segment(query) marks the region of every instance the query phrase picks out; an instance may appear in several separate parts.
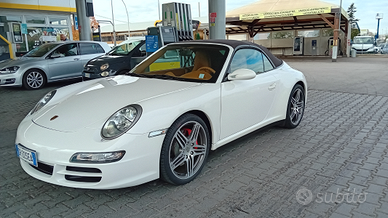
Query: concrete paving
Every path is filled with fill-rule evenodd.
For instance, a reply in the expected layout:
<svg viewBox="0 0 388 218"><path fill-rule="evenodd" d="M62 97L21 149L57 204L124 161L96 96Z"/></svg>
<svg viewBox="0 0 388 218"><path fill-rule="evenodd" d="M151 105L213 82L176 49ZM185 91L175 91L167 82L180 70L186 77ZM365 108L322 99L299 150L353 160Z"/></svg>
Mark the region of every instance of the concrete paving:
<svg viewBox="0 0 388 218"><path fill-rule="evenodd" d="M115 190L91 190L67 188L45 183L28 176L21 168L14 150L14 141L17 125L41 97L50 90L70 83L57 83L38 91L27 91L20 88L0 88L0 146L1 150L0 169L0 217L388 217L388 125L388 75L387 56L342 58L333 64L329 58L289 58L285 59L290 65L304 72L309 83L309 97L304 119L298 128L291 130L274 127L267 128L254 132L211 153L202 174L191 183L181 186L173 186L158 180L140 186Z"/></svg>

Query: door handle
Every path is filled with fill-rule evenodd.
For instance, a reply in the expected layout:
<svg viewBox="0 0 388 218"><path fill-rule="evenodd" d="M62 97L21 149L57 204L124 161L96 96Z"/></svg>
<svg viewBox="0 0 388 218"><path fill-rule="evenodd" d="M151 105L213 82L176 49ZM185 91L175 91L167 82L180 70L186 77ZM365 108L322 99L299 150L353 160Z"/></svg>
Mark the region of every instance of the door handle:
<svg viewBox="0 0 388 218"><path fill-rule="evenodd" d="M269 91L270 89L270 91L276 88L276 83L271 84L268 88Z"/></svg>
<svg viewBox="0 0 388 218"><path fill-rule="evenodd" d="M75 61L81 60L78 58L74 58Z"/></svg>

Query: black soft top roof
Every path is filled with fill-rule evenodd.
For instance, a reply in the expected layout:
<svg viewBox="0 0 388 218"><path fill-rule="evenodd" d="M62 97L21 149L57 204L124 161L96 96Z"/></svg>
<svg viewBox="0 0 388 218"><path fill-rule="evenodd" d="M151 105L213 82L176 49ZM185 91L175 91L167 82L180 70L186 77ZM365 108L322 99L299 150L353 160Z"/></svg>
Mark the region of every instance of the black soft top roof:
<svg viewBox="0 0 388 218"><path fill-rule="evenodd" d="M216 39L214 40L199 40L191 41L189 42L208 43L216 43L225 44L230 46L234 48L236 48L240 46L250 46L258 48L264 52L267 56L273 62L276 67L280 66L283 62L282 60L274 56L266 47L253 43L246 41L228 40Z"/></svg>

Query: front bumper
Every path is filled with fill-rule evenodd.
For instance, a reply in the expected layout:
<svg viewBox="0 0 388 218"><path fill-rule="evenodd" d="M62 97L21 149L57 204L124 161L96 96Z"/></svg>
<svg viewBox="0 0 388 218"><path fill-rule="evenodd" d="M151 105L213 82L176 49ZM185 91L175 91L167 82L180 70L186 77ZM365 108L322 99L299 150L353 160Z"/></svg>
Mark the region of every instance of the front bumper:
<svg viewBox="0 0 388 218"><path fill-rule="evenodd" d="M82 133L78 132L66 133L48 129L39 126L28 120L24 120L19 126L15 143L22 145L29 149L36 151L38 162L38 167L35 167L20 159L20 163L24 171L33 177L46 182L62 186L77 188L96 189L113 189L139 185L159 178L159 162L161 145L164 139L164 135L151 138L146 134L135 135L127 133L116 139L112 140L102 140L99 134L100 130L92 129L84 129ZM102 152L117 151L125 149L126 153L123 158L119 161L111 163L74 163L69 161L71 156L75 153L80 152Z"/></svg>
<svg viewBox="0 0 388 218"><path fill-rule="evenodd" d="M0 86L21 86L22 84L22 80L18 74L17 73L14 73L10 74L0 74Z"/></svg>
<svg viewBox="0 0 388 218"><path fill-rule="evenodd" d="M101 78L103 77L99 74L88 72L83 71L82 74L82 76L83 80L87 80L92 79Z"/></svg>
<svg viewBox="0 0 388 218"><path fill-rule="evenodd" d="M372 54L378 53L378 49L373 48L365 49L357 49L351 48L356 51L357 54L365 54L370 53L368 54L374 53Z"/></svg>

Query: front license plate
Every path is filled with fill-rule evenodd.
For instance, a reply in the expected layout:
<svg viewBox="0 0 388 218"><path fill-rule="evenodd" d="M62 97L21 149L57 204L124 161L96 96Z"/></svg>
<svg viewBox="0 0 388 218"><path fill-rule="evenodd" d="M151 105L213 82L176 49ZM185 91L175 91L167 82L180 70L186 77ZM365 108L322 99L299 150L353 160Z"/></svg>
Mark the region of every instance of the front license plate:
<svg viewBox="0 0 388 218"><path fill-rule="evenodd" d="M27 162L28 163L37 167L38 165L36 151L31 150L23 146L19 145L15 145L16 149L16 153L19 158Z"/></svg>
<svg viewBox="0 0 388 218"><path fill-rule="evenodd" d="M85 73L85 77L90 78L90 73Z"/></svg>

